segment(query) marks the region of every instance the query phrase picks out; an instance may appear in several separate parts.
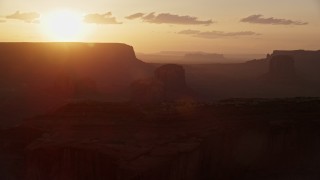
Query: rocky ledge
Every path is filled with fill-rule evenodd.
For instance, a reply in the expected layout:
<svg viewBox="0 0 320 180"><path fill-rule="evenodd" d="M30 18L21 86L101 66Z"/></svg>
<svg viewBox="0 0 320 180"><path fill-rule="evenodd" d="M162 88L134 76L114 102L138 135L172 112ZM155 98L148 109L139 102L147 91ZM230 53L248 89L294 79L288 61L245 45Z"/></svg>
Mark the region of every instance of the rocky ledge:
<svg viewBox="0 0 320 180"><path fill-rule="evenodd" d="M235 99L209 104L169 104L141 106L129 103L110 103L86 102L69 104L52 113L26 121L21 127L23 131L7 131L1 133L2 165L6 162L12 162L11 169L4 171L3 176L12 179L19 177L26 179L75 179L148 180L175 180L218 179L222 180L231 179L292 179L296 178L307 179L319 179L320 151L319 116L320 100L312 98L296 98L271 100L265 99ZM13 137L24 137L24 134L34 134L28 138L9 139ZM12 136L4 136L10 132Z"/></svg>

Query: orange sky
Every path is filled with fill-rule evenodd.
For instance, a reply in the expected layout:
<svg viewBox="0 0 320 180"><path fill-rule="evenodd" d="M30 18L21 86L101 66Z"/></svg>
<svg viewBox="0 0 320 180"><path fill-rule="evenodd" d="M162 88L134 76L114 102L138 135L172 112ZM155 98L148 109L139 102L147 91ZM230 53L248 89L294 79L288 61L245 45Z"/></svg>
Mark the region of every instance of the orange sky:
<svg viewBox="0 0 320 180"><path fill-rule="evenodd" d="M90 1L58 0L51 2L40 0L0 0L0 41L73 41L96 42L120 42L133 45L138 52L177 51L203 51L219 53L267 53L275 49L310 49L315 50L320 49L320 0L284 0L280 1L272 0L267 1L247 0L196 0L170 0L157 1L139 0L134 1L124 0L102 0Z"/></svg>

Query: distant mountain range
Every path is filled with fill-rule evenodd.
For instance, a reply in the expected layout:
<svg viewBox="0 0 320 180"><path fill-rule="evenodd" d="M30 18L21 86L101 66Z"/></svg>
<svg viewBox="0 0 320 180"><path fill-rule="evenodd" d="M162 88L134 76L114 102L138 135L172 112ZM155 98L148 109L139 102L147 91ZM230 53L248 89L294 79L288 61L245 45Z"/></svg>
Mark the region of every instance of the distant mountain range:
<svg viewBox="0 0 320 180"><path fill-rule="evenodd" d="M240 63L245 62L249 60L256 59L260 59L265 58L266 54L223 54L213 53L193 51L162 51L158 53L137 53L138 58L141 59L146 62L153 63L167 63L188 64L202 64L223 63Z"/></svg>

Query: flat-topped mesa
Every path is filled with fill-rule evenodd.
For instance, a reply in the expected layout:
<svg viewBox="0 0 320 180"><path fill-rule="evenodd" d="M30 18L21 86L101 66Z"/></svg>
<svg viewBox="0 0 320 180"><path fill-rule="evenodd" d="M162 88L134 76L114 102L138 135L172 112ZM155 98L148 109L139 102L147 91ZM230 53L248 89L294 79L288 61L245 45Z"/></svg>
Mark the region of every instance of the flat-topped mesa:
<svg viewBox="0 0 320 180"><path fill-rule="evenodd" d="M90 58L92 60L96 58L112 58L126 60L135 60L136 58L133 47L125 44L119 43L70 43L60 42L58 43L0 43L0 52L3 59L13 58L21 60L26 59L32 60L36 60L41 59L41 61L58 60L77 60L86 58Z"/></svg>
<svg viewBox="0 0 320 180"><path fill-rule="evenodd" d="M133 81L148 77L152 74L153 67L137 59L132 46L118 43L0 43L0 88L9 88L15 90L11 92L4 91L2 97L8 97L8 102L15 104L0 111L1 112L12 112L9 119L16 114L16 107L23 109L31 108L25 114L37 115L65 103L65 101L83 99L121 99L129 100L129 95L127 89ZM18 100L10 97L22 97Z"/></svg>
<svg viewBox="0 0 320 180"><path fill-rule="evenodd" d="M97 83L109 83L114 80L129 83L133 80L139 79L145 75L148 68L146 64L136 58L133 47L125 44L115 43L0 43L0 52L1 56L0 67L0 73L7 72L6 76L13 77L17 77L23 81L28 78L31 81L37 81L41 78L45 82L39 82L39 84L45 85L51 84L55 77L59 77L61 72L68 73L73 79L77 79L87 77L97 80Z"/></svg>
<svg viewBox="0 0 320 180"><path fill-rule="evenodd" d="M320 58L320 50L316 51L297 50L296 50L274 50L271 56L283 55L287 55L291 56L296 60L319 60Z"/></svg>
<svg viewBox="0 0 320 180"><path fill-rule="evenodd" d="M137 60L133 47L125 44L117 43L96 43L92 44L78 44L72 45L68 47L68 53L70 53L78 59L88 58L89 59L93 60L93 59L97 60L102 59L106 60L107 59L111 59L126 63L129 63Z"/></svg>
<svg viewBox="0 0 320 180"><path fill-rule="evenodd" d="M137 59L134 52L133 47L125 44L117 43L0 43L0 52L1 56L0 65L0 73L7 72L6 76L14 76L23 79L29 78L32 82L40 76L47 81L41 83L46 85L46 82L51 82L54 76L60 76L56 73L65 72L69 73L75 76L104 76L111 75L113 76L121 74L125 70L124 76L129 73L136 70L141 74L143 74L143 68L145 68L145 63ZM37 74L37 77L30 77L34 74ZM49 75L51 79L46 79ZM115 73L120 71L121 73ZM79 77L73 77L77 79ZM24 77L21 76L23 73Z"/></svg>

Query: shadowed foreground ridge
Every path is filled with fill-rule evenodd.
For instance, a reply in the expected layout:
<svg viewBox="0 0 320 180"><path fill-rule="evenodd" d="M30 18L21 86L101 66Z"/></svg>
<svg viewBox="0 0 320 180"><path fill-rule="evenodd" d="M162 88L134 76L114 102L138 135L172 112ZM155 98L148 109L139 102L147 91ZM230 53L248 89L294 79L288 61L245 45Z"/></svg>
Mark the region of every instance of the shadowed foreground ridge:
<svg viewBox="0 0 320 180"><path fill-rule="evenodd" d="M319 179L320 147L319 120L320 100L316 98L297 98L293 99L231 99L215 104L170 104L150 106L139 106L129 103L113 103L91 102L74 103L67 105L52 113L28 120L19 127L23 132L15 128L0 132L2 151L2 162L11 162L7 167L11 171L4 171L1 177L24 177L28 179L67 179L71 180L82 179L164 180L172 179L191 180L201 179L205 180L214 179L282 179L287 180L296 178L305 179ZM23 135L35 134L29 138L23 139L9 139ZM11 133L11 136L5 135Z"/></svg>

